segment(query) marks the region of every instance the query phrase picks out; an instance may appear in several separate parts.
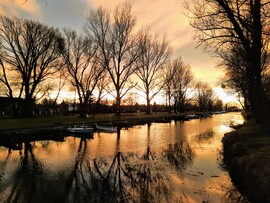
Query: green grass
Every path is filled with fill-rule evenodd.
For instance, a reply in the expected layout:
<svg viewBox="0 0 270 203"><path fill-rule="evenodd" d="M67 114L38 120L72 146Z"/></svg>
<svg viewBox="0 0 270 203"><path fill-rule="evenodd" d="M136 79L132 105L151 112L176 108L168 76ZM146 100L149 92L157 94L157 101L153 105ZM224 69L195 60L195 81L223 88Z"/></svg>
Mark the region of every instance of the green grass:
<svg viewBox="0 0 270 203"><path fill-rule="evenodd" d="M75 124L82 123L108 122L117 120L146 119L158 117L177 116L179 116L179 114L169 114L165 112L160 113L148 115L144 113L133 113L123 114L119 117L117 117L113 114L97 114L88 118L84 118L77 116L79 115L59 116L50 116L36 117L19 119L7 118L1 118L0 121L0 131L13 130L19 129L40 128L58 126Z"/></svg>

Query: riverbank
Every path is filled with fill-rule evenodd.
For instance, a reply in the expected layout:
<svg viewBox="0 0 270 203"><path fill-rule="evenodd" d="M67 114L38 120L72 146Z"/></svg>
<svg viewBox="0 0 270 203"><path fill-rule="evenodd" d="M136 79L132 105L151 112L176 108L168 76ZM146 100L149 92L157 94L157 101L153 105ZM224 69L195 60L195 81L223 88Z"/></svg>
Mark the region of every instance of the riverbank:
<svg viewBox="0 0 270 203"><path fill-rule="evenodd" d="M0 146L5 146L11 149L21 149L23 142L31 142L39 140L48 140L63 141L65 137L69 135L66 130L68 126L69 127L75 125L83 125L81 124L92 126L96 123L104 123L116 125L118 129L131 127L136 125L140 125L153 122L171 122L171 120L185 120L185 114L171 114L163 112L159 113L148 115L144 113L140 113L124 114L119 117L112 114L99 114L85 118L78 115L60 116L56 116L36 117L20 119L4 118L0 118ZM91 133L87 137L92 138ZM79 135L82 136L86 138L85 135Z"/></svg>
<svg viewBox="0 0 270 203"><path fill-rule="evenodd" d="M6 118L0 118L0 135L8 133L24 132L35 131L41 129L47 129L64 126L68 126L77 124L81 124L83 123L89 125L96 123L112 123L116 125L134 125L142 123L151 122L158 119L161 121L174 120L172 119L185 120L185 114L171 114L164 112L161 112L149 115L143 113L133 113L123 114L119 117L117 117L113 114L98 114L90 116L88 118L82 117L77 116L79 115L60 116L56 116L36 117L20 119Z"/></svg>
<svg viewBox="0 0 270 203"><path fill-rule="evenodd" d="M222 141L223 143L223 149L224 161L226 166L235 185L239 188L240 192L246 196L251 202L266 203L270 203L270 197L269 193L270 189L270 134L265 133L261 133L259 126L249 123L250 124L245 124L243 128L234 131L225 135Z"/></svg>

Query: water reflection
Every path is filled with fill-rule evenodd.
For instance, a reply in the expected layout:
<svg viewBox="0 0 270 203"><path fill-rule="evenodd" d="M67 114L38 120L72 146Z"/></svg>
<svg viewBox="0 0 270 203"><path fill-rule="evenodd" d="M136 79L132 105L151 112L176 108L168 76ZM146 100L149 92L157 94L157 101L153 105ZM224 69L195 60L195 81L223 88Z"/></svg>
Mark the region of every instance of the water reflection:
<svg viewBox="0 0 270 203"><path fill-rule="evenodd" d="M77 152L73 162L73 166L55 174L46 173L47 169L39 159L34 155L33 147L37 143L24 143L23 148L19 154L19 159L18 168L12 173L11 178L8 182L12 182L11 187L1 182L1 194L6 202L53 202L57 201L66 202L141 202L149 202L170 200L175 196L172 192L172 186L168 177L162 164L162 156L158 157L153 155L150 145L150 125L148 125L147 142L145 153L141 155L132 153L123 153L119 151L120 139L116 139L116 151L114 157L98 158L91 160L87 156L88 147L86 139L80 138L78 147L75 151ZM184 167L185 163L192 158L191 154L191 150L187 143L182 142L179 144L169 145L164 151L169 162L178 167ZM8 155L1 165L1 177L4 177L8 170L5 170L12 152L10 149ZM174 161L172 163L172 157L174 157ZM182 162L176 162L177 159Z"/></svg>
<svg viewBox="0 0 270 203"><path fill-rule="evenodd" d="M150 130L151 124L149 124L151 123L147 124L147 147L146 151L143 156L142 159L145 160L154 160L155 158L150 148Z"/></svg>
<svg viewBox="0 0 270 203"><path fill-rule="evenodd" d="M209 141L214 144L220 136L215 129L219 129L220 123L191 136L187 135L188 127L191 123L172 123L171 125L165 124L150 124L128 130L119 130L116 134L96 133L93 139L78 138L68 137L64 142L50 141L44 141L24 142L20 150L14 150L0 147L0 194L2 202L187 202L218 201L232 202L237 198L242 201L238 192L234 193L229 191L235 191L228 179L227 174L218 167L216 152L212 150L213 145L209 145ZM192 120L192 125L199 125L200 121L196 124Z"/></svg>
<svg viewBox="0 0 270 203"><path fill-rule="evenodd" d="M87 151L87 146L86 139L80 137L80 141L75 159L74 165L72 169L69 173L66 179L65 188L66 195L64 197L68 198L66 199L72 202L85 201L89 198L90 198L89 194L90 190L84 174L84 169L83 164L84 166L85 161L87 161L85 156Z"/></svg>
<svg viewBox="0 0 270 203"><path fill-rule="evenodd" d="M26 142L24 145L23 150L20 150L20 157L18 161L18 166L12 175L11 180L12 184L10 188L8 188L9 192L6 201L9 202L38 202L43 195L45 191L39 189L43 182L45 177L44 174L43 164L38 160L33 152L33 148L30 143ZM4 177L4 173L0 175ZM10 152L8 156L10 156ZM2 187L1 190L2 192Z"/></svg>
<svg viewBox="0 0 270 203"><path fill-rule="evenodd" d="M187 142L181 141L180 143L170 144L169 143L168 148L163 151L165 152L164 154L165 158L169 161L170 164L174 166L178 169L180 170L185 168L186 165L191 163L194 157L194 153L190 146Z"/></svg>
<svg viewBox="0 0 270 203"><path fill-rule="evenodd" d="M214 132L212 128L207 130L204 132L200 133L195 136L195 141L198 143L207 142L212 141L210 140L214 138Z"/></svg>

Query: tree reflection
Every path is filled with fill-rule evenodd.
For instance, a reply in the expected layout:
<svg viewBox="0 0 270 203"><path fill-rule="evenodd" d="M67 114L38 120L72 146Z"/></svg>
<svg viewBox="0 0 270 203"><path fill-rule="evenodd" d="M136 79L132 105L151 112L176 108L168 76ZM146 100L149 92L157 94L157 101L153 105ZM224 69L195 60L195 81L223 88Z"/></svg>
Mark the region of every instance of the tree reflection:
<svg viewBox="0 0 270 203"><path fill-rule="evenodd" d="M213 129L209 129L204 132L200 133L196 135L195 136L194 140L198 143L208 142L212 139L214 138L214 133Z"/></svg>
<svg viewBox="0 0 270 203"><path fill-rule="evenodd" d="M187 198L184 193L179 192L179 188L174 187L173 175L177 180L182 177L183 171L188 164L192 163L195 155L187 140L179 140L174 144L169 144L158 153L154 149L151 143L151 125L148 125L144 152L140 154L130 153L122 153L121 148L120 129L117 133L115 141L115 153L110 157L90 157L91 141L84 138L75 138L68 144L68 148L76 153L74 157L67 159L71 161L65 167L61 166L60 170L50 170L50 166L41 162L38 158L40 154L34 154L34 144L28 142L24 143L19 158L18 166L13 173L8 172L8 165L11 161L12 151L10 149L1 164L0 169L0 197L4 196L0 201L9 202L186 202ZM45 147L42 145L37 145L37 147ZM11 174L11 179L7 173Z"/></svg>
<svg viewBox="0 0 270 203"><path fill-rule="evenodd" d="M95 202L154 202L162 200L171 200L176 197L171 192L172 187L166 173L164 173L164 168L151 151L150 146L150 125L148 125L147 150L141 157L133 154L123 154L119 149L120 139L117 139L116 146L116 152L111 161L107 159L94 159L92 163L88 161L88 170L90 177L92 194L91 199Z"/></svg>
<svg viewBox="0 0 270 203"><path fill-rule="evenodd" d="M152 160L143 160L145 161L140 161L136 164L134 164L130 167L132 167L131 179L131 188L133 192L134 198L139 202L154 202L163 200L167 200L167 199L171 201L173 197L171 192L172 186L170 183L169 178L165 172L162 170L164 169L161 164L156 163Z"/></svg>
<svg viewBox="0 0 270 203"><path fill-rule="evenodd" d="M4 190L3 189L4 181L3 181L5 173L6 173L6 170L7 164L11 156L11 152L13 151L9 150L8 151L8 152L7 156L3 162L1 163L0 168L0 191Z"/></svg>
<svg viewBox="0 0 270 203"><path fill-rule="evenodd" d="M129 192L128 182L131 176L130 175L130 169L131 169L126 163L126 158L121 152L117 152L108 168L108 163L103 161L105 160L94 160L94 173L91 174L95 176L95 180L98 180L98 185L99 191L97 191L98 196L95 198L97 199L101 198L101 202L105 202L109 201L114 202L128 202L132 199L130 191Z"/></svg>
<svg viewBox="0 0 270 203"><path fill-rule="evenodd" d="M117 195L119 199L114 198L120 202L126 202L130 201L139 202L156 202L156 201L177 199L175 195L173 195L171 186L169 178L165 172L162 164L154 154L150 147L150 124L148 124L147 129L147 144L145 153L141 157L137 156L132 156L131 154L125 155L118 151L117 152L107 172L105 177L99 169L96 163L96 169L98 173L106 183L106 187L110 188L110 192Z"/></svg>
<svg viewBox="0 0 270 203"><path fill-rule="evenodd" d="M116 146L115 148L116 150L115 155L112 160L110 164L110 160L102 159L101 158L93 160L93 166L91 167L88 161L88 169L91 181L93 181L91 186L96 186L91 188L93 192L92 195L93 202L129 202L132 198L131 193L129 189L129 183L131 169L127 163L128 156L127 156L120 152L120 129L118 129L117 132Z"/></svg>
<svg viewBox="0 0 270 203"><path fill-rule="evenodd" d="M150 160L150 159L154 160L155 158L152 153L150 147L150 133L151 123L148 123L147 126L147 148L146 152L143 156L142 159L145 160Z"/></svg>
<svg viewBox="0 0 270 203"><path fill-rule="evenodd" d="M66 193L63 197L65 198L65 202L83 202L87 201L87 199L91 197L91 189L88 183L89 182L86 175L86 171L85 169L87 166L87 161L86 157L87 151L87 139L85 138L80 138L80 141L75 159L74 165L71 171L69 171L69 174L66 179L64 188L64 193Z"/></svg>
<svg viewBox="0 0 270 203"><path fill-rule="evenodd" d="M165 173L163 163L154 155L150 148L150 124L148 127L147 144L145 153L140 156L129 153L125 154L120 151L120 132L118 132L115 149L116 149L115 155L111 158L96 158L92 160L88 160L86 156L87 146L85 140L81 140L73 169L66 181L66 196L65 202L80 202L84 201L91 202L148 202L165 201L180 200L173 193L173 188L170 182L169 176Z"/></svg>
<svg viewBox="0 0 270 203"><path fill-rule="evenodd" d="M5 202L41 202L44 195L46 195L46 191L42 189L42 184L44 181L44 172L42 163L35 157L31 143L24 143L24 147L23 151L24 152L20 151L20 158L19 165L17 169L14 173L12 177L13 181L12 180L13 184L11 188L10 193Z"/></svg>
<svg viewBox="0 0 270 203"><path fill-rule="evenodd" d="M150 136L151 124L147 124L147 147L146 151L139 160L135 163L129 165L132 169L131 178L131 186L134 195L139 202L154 202L159 201L162 199L167 199L170 195L170 200L172 199L171 192L171 187L168 176L164 173L164 169L161 162L158 161L156 156L154 156L150 148Z"/></svg>
<svg viewBox="0 0 270 203"><path fill-rule="evenodd" d="M64 188L60 189L62 198L61 196L60 201L63 202L127 202L130 200L130 196L129 192L126 188L128 184L126 182L125 178L129 172L126 163L126 158L119 150L120 136L120 132L118 132L118 138L116 144L116 152L115 156L111 159L107 158L100 158L89 160L89 157L87 155L88 148L87 147L87 139L80 139L80 142L75 159L74 165L70 171L69 169L68 175L63 175L64 177L59 176L59 182L64 182Z"/></svg>
<svg viewBox="0 0 270 203"><path fill-rule="evenodd" d="M169 144L167 148L164 151L164 157L170 164L178 169L183 170L187 164L191 163L195 155L193 151L188 142L184 141L180 141L179 143L171 144Z"/></svg>

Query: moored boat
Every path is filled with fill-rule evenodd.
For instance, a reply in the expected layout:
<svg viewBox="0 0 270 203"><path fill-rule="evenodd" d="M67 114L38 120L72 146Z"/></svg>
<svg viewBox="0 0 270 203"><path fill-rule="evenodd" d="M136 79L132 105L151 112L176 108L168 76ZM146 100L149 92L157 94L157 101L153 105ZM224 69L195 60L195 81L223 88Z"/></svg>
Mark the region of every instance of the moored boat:
<svg viewBox="0 0 270 203"><path fill-rule="evenodd" d="M96 122L95 125L96 130L100 131L111 132L117 132L117 127L116 126L104 125L98 125Z"/></svg>
<svg viewBox="0 0 270 203"><path fill-rule="evenodd" d="M94 129L93 127L86 126L82 125L84 126L77 126L69 127L65 130L67 130L67 132L72 133L93 133Z"/></svg>

